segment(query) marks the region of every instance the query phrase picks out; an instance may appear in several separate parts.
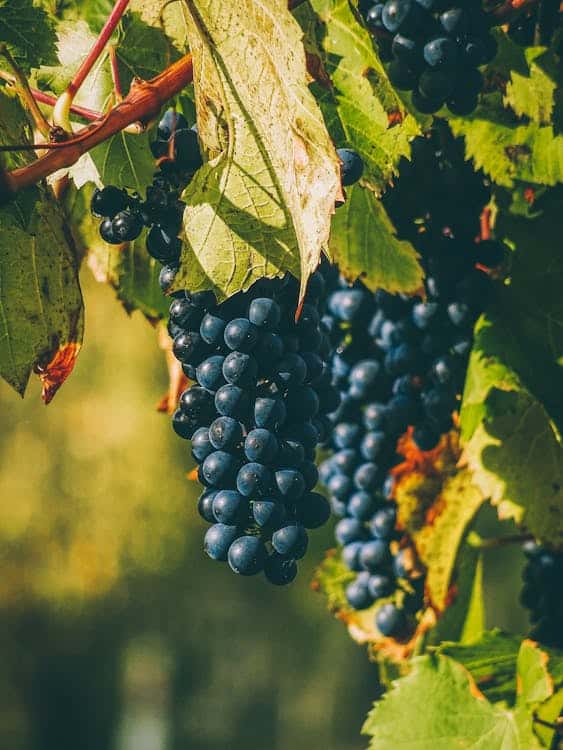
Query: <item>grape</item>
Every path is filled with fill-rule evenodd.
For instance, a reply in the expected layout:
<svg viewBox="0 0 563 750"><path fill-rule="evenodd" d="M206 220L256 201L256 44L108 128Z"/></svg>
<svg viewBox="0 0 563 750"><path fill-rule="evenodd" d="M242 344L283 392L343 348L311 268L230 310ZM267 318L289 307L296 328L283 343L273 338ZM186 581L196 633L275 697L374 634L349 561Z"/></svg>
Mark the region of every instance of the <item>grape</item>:
<svg viewBox="0 0 563 750"><path fill-rule="evenodd" d="M217 492L216 490L207 490L202 493L198 500L198 511L201 517L206 521L211 524L215 523L215 517L213 513L213 502Z"/></svg>
<svg viewBox="0 0 563 750"><path fill-rule="evenodd" d="M161 289L164 293L167 293L174 280L176 275L178 271L178 265L164 265L161 269L159 275L159 285Z"/></svg>
<svg viewBox="0 0 563 750"><path fill-rule="evenodd" d="M271 472L268 467L257 462L251 462L243 465L240 469L237 475L236 484L238 491L246 497L258 498L266 496L271 489L273 480Z"/></svg>
<svg viewBox="0 0 563 750"><path fill-rule="evenodd" d="M226 384L217 390L215 397L215 408L220 415L226 416L239 419L244 419L247 414L250 404L250 398L248 392L237 386L230 384Z"/></svg>
<svg viewBox="0 0 563 750"><path fill-rule="evenodd" d="M247 459L252 462L260 462L266 464L271 464L276 456L279 448L278 441L274 433L262 428L256 428L248 433L245 442L244 448Z"/></svg>
<svg viewBox="0 0 563 750"><path fill-rule="evenodd" d="M266 577L269 582L275 585L286 585L292 582L295 578L297 574L297 565L295 560L289 559L277 554L273 554L267 558L264 568L264 572Z"/></svg>
<svg viewBox="0 0 563 750"><path fill-rule="evenodd" d="M330 505L326 499L318 493L314 492L310 492L297 504L296 511L296 519L307 529L314 529L318 528L326 523L330 516Z"/></svg>
<svg viewBox="0 0 563 750"><path fill-rule="evenodd" d="M260 537L247 535L240 537L233 542L229 548L228 553L228 562L231 569L236 573L243 575L255 575L263 569L266 557L266 553L263 542Z"/></svg>
<svg viewBox="0 0 563 750"><path fill-rule="evenodd" d="M202 423L209 421L213 414L213 395L207 390L199 386L193 386L182 393L179 403L181 410L188 416Z"/></svg>
<svg viewBox="0 0 563 750"><path fill-rule="evenodd" d="M148 233L146 243L147 250L150 255L163 264L171 263L178 260L181 248L181 243L179 239L157 225L153 225Z"/></svg>
<svg viewBox="0 0 563 750"><path fill-rule="evenodd" d="M237 351L233 351L227 355L224 361L222 373L225 379L228 383L244 388L250 387L256 380L258 373L258 365L256 360L253 356Z"/></svg>
<svg viewBox="0 0 563 750"><path fill-rule="evenodd" d="M305 529L300 525L290 525L282 527L273 533L272 538L272 546L277 553L286 557L296 559L301 559L305 554L308 544L308 538Z"/></svg>
<svg viewBox="0 0 563 750"><path fill-rule="evenodd" d="M199 384L209 391L216 391L225 384L225 379L223 375L223 365L225 358L220 355L215 355L206 359L196 367L196 379Z"/></svg>
<svg viewBox="0 0 563 750"><path fill-rule="evenodd" d="M368 608L373 602L373 598L369 592L367 584L357 580L347 585L345 592L346 598L349 604L356 610L360 610Z"/></svg>
<svg viewBox="0 0 563 750"><path fill-rule="evenodd" d="M237 528L234 526L225 525L221 523L216 523L209 528L205 535L204 544L204 549L208 556L215 560L226 561L229 549L231 545L237 537Z"/></svg>
<svg viewBox="0 0 563 750"><path fill-rule="evenodd" d="M382 540L377 539L364 543L359 554L359 560L361 567L373 573L378 572L380 568L388 562L390 556L388 544Z"/></svg>
<svg viewBox="0 0 563 750"><path fill-rule="evenodd" d="M293 501L299 500L305 491L305 484L303 476L298 470L290 468L284 468L276 471L274 476L276 489L283 498L287 498Z"/></svg>
<svg viewBox="0 0 563 750"><path fill-rule="evenodd" d="M377 539L381 539L385 540L390 538L393 534L395 528L396 516L396 509L394 505L390 505L382 508L375 513L370 524L370 530L373 536Z"/></svg>
<svg viewBox="0 0 563 750"><path fill-rule="evenodd" d="M279 304L274 300L270 298L262 298L255 299L250 303L249 310L249 319L252 324L266 330L274 328L279 324L281 317L281 310Z"/></svg>
<svg viewBox="0 0 563 750"><path fill-rule="evenodd" d="M258 328L251 323L247 318L236 318L227 324L224 331L224 341L228 348L232 350L237 350L241 352L248 353L255 347L258 340Z"/></svg>
<svg viewBox="0 0 563 750"><path fill-rule="evenodd" d="M209 428L209 439L214 448L218 450L231 450L237 448L242 441L243 437L242 426L238 421L230 417L221 416L215 419L211 424Z"/></svg>
<svg viewBox="0 0 563 750"><path fill-rule="evenodd" d="M387 603L378 608L375 617L375 623L377 628L384 636L388 637L400 635L406 624L406 618L403 610L391 603Z"/></svg>
<svg viewBox="0 0 563 750"><path fill-rule="evenodd" d="M143 227L143 223L139 214L126 210L116 213L112 221L112 227L115 238L120 242L133 241L140 235Z"/></svg>
<svg viewBox="0 0 563 750"><path fill-rule="evenodd" d="M197 461L202 462L214 449L209 437L209 429L206 427L201 427L196 430L191 439L192 447L192 455Z"/></svg>
<svg viewBox="0 0 563 750"><path fill-rule="evenodd" d="M217 450L207 456L203 462L202 467L202 473L205 480L209 485L218 488L226 488L232 483L234 478L237 474L239 463L235 456L222 450Z"/></svg>
<svg viewBox="0 0 563 750"><path fill-rule="evenodd" d="M260 397L256 399L254 407L254 418L256 426L268 429L278 429L285 422L286 416L286 410L284 402L280 398L274 397Z"/></svg>
<svg viewBox="0 0 563 750"><path fill-rule="evenodd" d="M387 62L387 74L392 84L400 90L412 91L412 104L424 114L436 113L446 102L453 114L464 115L474 110L478 103L478 97L483 85L482 77L477 68L493 59L496 53L496 42L488 32L488 23L485 14L479 9L449 6L448 0L388 0L384 4L379 3L363 11L367 26L372 30L378 45L381 59Z"/></svg>
<svg viewBox="0 0 563 750"><path fill-rule="evenodd" d="M121 241L117 238L114 231L112 218L106 218L100 225L100 235L104 241L110 244L120 244Z"/></svg>
<svg viewBox="0 0 563 750"><path fill-rule="evenodd" d="M229 525L238 525L244 522L248 515L249 509L248 500L239 493L232 490L220 490L215 494L212 505L212 510L214 518L218 522Z"/></svg>
<svg viewBox="0 0 563 750"><path fill-rule="evenodd" d="M348 543L361 540L365 537L363 524L356 519L344 518L335 526L335 535L338 542L343 545L350 544Z"/></svg>
<svg viewBox="0 0 563 750"><path fill-rule="evenodd" d="M342 549L342 559L345 564L350 570L358 572L362 569L360 563L359 558L360 552L363 546L363 541L354 541L344 545Z"/></svg>
<svg viewBox="0 0 563 750"><path fill-rule="evenodd" d="M389 596L395 590L395 582L388 575L377 573L370 576L368 583L368 589L370 594L374 600Z"/></svg>
<svg viewBox="0 0 563 750"><path fill-rule="evenodd" d="M157 126L157 133L159 138L163 140L168 140L175 131L189 128L188 124L184 116L173 109L168 109L164 114Z"/></svg>
<svg viewBox="0 0 563 750"><path fill-rule="evenodd" d="M218 346L223 339L226 322L224 319L208 311L202 318L200 326L200 333L201 337L208 345Z"/></svg>
<svg viewBox="0 0 563 750"><path fill-rule="evenodd" d="M354 150L347 148L337 148L337 154L341 162L341 184L344 186L348 186L353 184L359 180L363 173L364 165L360 156Z"/></svg>
<svg viewBox="0 0 563 750"><path fill-rule="evenodd" d="M285 519L286 515L285 504L280 500L273 498L263 498L258 500L254 500L252 504L252 509L254 520L259 527L267 527L278 528Z"/></svg>

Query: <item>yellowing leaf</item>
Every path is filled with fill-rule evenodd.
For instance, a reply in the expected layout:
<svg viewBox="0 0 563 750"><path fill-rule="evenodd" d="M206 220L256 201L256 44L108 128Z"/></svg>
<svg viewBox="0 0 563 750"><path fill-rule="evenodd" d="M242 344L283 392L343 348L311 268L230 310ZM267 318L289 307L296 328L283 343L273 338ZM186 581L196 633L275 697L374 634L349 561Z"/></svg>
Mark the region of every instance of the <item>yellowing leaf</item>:
<svg viewBox="0 0 563 750"><path fill-rule="evenodd" d="M302 292L309 274L317 267L321 251L328 246L330 220L339 188L338 160L316 103L307 86L305 60L299 26L288 11L286 0L243 0L234 6L217 0L191 0L185 4L189 11L189 41L194 60L194 82L200 139L210 159L190 183L183 196L188 205L184 215L184 248L174 288L213 289L220 299L249 286L260 277L277 277L287 271L301 276Z"/></svg>

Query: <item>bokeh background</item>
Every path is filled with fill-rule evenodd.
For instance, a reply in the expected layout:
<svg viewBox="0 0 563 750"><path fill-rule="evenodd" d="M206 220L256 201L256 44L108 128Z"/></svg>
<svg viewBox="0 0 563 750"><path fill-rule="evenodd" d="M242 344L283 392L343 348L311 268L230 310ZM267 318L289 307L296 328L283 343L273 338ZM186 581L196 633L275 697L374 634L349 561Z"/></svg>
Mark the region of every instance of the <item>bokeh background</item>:
<svg viewBox="0 0 563 750"><path fill-rule="evenodd" d="M323 598L309 589L313 569L332 542L332 524L316 532L296 583L287 589L273 588L260 579L241 579L205 557L201 547L205 525L195 510L199 487L185 478L192 465L188 443L177 438L155 405L166 390L167 373L155 332L139 313L128 316L107 286L97 284L86 270L82 278L87 310L85 343L73 374L47 409L41 404L37 379L33 380L23 401L3 382L0 388L0 747L9 750L280 750L359 750L367 745L359 730L370 705L379 694L376 667L327 612ZM501 548L486 555L485 574L488 622L516 631L525 631L525 615L516 603L522 554L515 548ZM488 534L501 532L492 514L485 513L481 525Z"/></svg>

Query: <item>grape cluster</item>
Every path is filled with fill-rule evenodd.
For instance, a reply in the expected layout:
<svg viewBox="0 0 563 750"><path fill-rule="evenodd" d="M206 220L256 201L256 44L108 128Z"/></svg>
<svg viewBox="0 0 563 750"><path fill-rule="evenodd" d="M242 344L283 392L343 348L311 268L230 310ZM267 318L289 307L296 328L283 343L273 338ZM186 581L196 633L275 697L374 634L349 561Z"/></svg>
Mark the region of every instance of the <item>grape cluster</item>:
<svg viewBox="0 0 563 750"><path fill-rule="evenodd" d="M489 296L492 282L484 267L493 268L503 262L504 245L492 240L476 242L480 214L489 194L481 176L474 173L448 131L437 130L414 145L419 157L412 166L405 164L396 186L384 201L401 235L414 241L426 272L424 296L393 295L381 290L371 293L360 281L349 287L332 269L324 272L330 289L325 322L330 329L334 351L331 359L332 381L341 393L341 404L334 413L330 447L335 453L320 466L320 477L328 489L334 512L342 517L334 531L346 565L358 574L345 593L351 607L358 609L368 608L375 600L390 598L376 613L376 625L383 635L399 635L407 629L409 614L422 606L424 576L409 541L397 529L391 470L402 459L396 452L397 440L410 427L413 440L422 452L436 448L442 435L451 429L464 381L472 339L473 326ZM433 186L433 191L421 191L421 169Z"/></svg>
<svg viewBox="0 0 563 750"><path fill-rule="evenodd" d="M318 272L311 277L306 298L297 323L295 319L298 284L294 278L258 281L248 292L237 294L218 305L211 293L178 293L170 306L169 332L173 339L173 350L188 378L196 382L182 394L172 422L175 430L183 438L190 439L200 482L206 487L197 504L201 515L211 526L206 533L204 547L211 559L227 561L234 572L251 576L263 571L268 581L278 585L290 583L297 573L297 561L304 556L308 543L307 531L325 524L331 512L326 498L313 491L319 476L314 462L317 443L327 436L330 423L325 415L337 408L340 396L330 381L330 372L324 361L331 345L320 321L319 305L324 295L324 280Z"/></svg>
<svg viewBox="0 0 563 750"><path fill-rule="evenodd" d="M148 230L146 244L148 253L162 264L177 264L182 244L177 236L181 227L184 205L180 200L180 193L202 162L196 134L182 115L169 109L158 124L156 140L151 143L151 150L159 165L143 201L138 194L130 194L125 190L110 185L94 192L91 204L92 214L103 219L100 228L100 233L105 242L117 244L137 239L145 226Z"/></svg>
<svg viewBox="0 0 563 750"><path fill-rule="evenodd" d="M446 103L452 114L466 115L475 109L484 78L478 68L494 59L497 47L496 42L489 32L490 23L478 0L464 0L453 4L448 0L387 0L369 6L363 2L366 24L378 39L381 56L389 61L388 70L389 79L397 89L413 91L413 105L422 113L435 113Z"/></svg>
<svg viewBox="0 0 563 750"><path fill-rule="evenodd" d="M523 606L530 611L530 619L532 624L531 637L548 647L563 648L563 552L554 552L534 542L526 542L523 548L527 559L523 572L524 585L522 589L520 599Z"/></svg>

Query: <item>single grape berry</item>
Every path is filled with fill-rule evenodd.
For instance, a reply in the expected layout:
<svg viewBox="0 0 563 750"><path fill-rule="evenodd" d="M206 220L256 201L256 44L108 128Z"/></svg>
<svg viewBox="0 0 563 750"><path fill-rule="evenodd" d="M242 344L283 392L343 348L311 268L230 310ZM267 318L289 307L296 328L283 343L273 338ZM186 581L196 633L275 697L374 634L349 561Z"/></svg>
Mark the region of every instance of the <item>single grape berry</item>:
<svg viewBox="0 0 563 750"><path fill-rule="evenodd" d="M110 185L94 191L91 201L91 210L94 215L101 218L112 218L120 212L126 209L129 203L129 199L126 191Z"/></svg>
<svg viewBox="0 0 563 750"><path fill-rule="evenodd" d="M341 184L344 186L349 186L355 183L361 178L364 167L363 161L357 152L348 148L337 149L337 154L341 162Z"/></svg>

